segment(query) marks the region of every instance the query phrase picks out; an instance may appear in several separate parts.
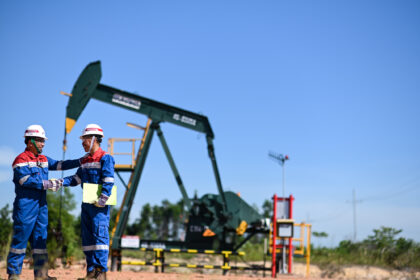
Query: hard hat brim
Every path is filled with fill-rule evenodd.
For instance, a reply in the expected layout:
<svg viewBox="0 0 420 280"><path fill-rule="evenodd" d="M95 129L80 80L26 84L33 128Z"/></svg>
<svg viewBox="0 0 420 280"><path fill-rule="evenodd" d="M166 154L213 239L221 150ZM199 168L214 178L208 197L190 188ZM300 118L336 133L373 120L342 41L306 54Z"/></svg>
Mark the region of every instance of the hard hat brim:
<svg viewBox="0 0 420 280"><path fill-rule="evenodd" d="M48 140L48 138L44 136L25 136L24 134L23 138L30 137L34 138L35 137L40 138L44 138L42 139Z"/></svg>

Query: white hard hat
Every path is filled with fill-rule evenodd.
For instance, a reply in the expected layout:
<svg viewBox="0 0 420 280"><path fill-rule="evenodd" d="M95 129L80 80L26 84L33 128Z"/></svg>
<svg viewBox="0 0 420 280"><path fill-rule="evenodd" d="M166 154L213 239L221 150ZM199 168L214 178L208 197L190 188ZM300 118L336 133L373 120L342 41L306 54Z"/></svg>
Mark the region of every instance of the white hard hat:
<svg viewBox="0 0 420 280"><path fill-rule="evenodd" d="M103 137L104 136L102 128L99 125L95 124L88 124L82 132L82 135L80 136L81 140L83 136L92 135L99 135Z"/></svg>
<svg viewBox="0 0 420 280"><path fill-rule="evenodd" d="M27 127L24 134L24 137L37 137L45 139L48 139L45 134L45 131L41 125L31 125Z"/></svg>

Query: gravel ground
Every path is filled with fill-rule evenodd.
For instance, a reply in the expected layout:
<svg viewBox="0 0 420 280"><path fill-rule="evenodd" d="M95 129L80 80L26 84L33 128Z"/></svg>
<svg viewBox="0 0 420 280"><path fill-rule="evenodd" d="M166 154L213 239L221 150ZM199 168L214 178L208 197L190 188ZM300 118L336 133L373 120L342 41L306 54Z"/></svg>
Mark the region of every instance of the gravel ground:
<svg viewBox="0 0 420 280"><path fill-rule="evenodd" d="M267 274L266 278L260 277L245 276L235 275L227 275L225 276L213 274L201 274L193 273L189 274L173 273L163 273L143 272L125 271L120 272L107 272L107 279L111 280L116 279L124 280L145 279L156 280L160 279L187 280L200 280L209 279L213 280L220 279L227 280L232 279L236 280L245 279L270 279ZM65 269L61 268L59 269L50 270L49 275L57 277L57 279L70 280L74 280L85 275L84 271L73 269ZM33 271L29 269L23 269L21 276L21 279L33 279ZM294 276L279 276L278 279L292 279L296 280L301 279L315 279L313 278L306 278ZM6 279L7 275L5 269L1 269L0 278Z"/></svg>
<svg viewBox="0 0 420 280"><path fill-rule="evenodd" d="M183 268L167 268L165 273L154 273L153 271L154 267L134 266L125 265L122 272L107 272L107 279L111 280L115 279L120 280L149 279L154 280L162 279L187 280L212 280L219 279L226 280L233 279L238 280L253 279L270 279L270 272L266 272L266 277L264 278L261 271L257 274L249 271L232 271L223 277L221 270L203 270ZM60 280L74 280L85 275L85 267L82 261L67 268L58 267L58 268L49 270L49 275L56 277ZM20 277L22 280L29 279L33 279L33 271L29 266L29 264L25 263ZM306 278L301 275L279 275L277 279L294 280L305 279L318 280L322 278ZM7 279L7 274L4 261L0 265L0 279Z"/></svg>
<svg viewBox="0 0 420 280"><path fill-rule="evenodd" d="M276 279L295 280L318 280L323 279L364 280L403 280L420 279L420 272L407 270L390 270L381 268L364 266L347 266L333 267L322 270L316 265L310 265L310 277L305 277L306 267L303 263L294 263L292 275L287 275L279 274ZM229 271L227 275L223 276L221 270L205 269L173 268L166 268L164 273L154 273L154 268L149 266L135 266L125 265L122 272L107 272L107 279L112 280L122 280L147 279L156 280L160 279L189 280L212 280L219 279L223 280L270 279L271 273L267 271L264 278L261 271L257 273L248 271ZM49 275L57 277L60 280L74 280L85 275L85 266L83 260L74 264L69 268L58 267L49 271ZM24 265L21 276L22 280L29 279L33 279L33 272L28 263L24 263ZM4 261L0 263L0 280L7 279L7 274ZM57 260L57 264L61 263Z"/></svg>

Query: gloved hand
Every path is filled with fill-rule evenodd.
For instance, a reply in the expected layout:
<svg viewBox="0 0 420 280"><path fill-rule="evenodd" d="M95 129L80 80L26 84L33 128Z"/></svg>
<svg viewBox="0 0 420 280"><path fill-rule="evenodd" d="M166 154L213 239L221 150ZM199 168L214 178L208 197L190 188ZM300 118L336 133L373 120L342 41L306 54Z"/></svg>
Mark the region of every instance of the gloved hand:
<svg viewBox="0 0 420 280"><path fill-rule="evenodd" d="M43 189L46 190L50 189L51 190L54 186L53 187L53 182L50 180L43 180Z"/></svg>
<svg viewBox="0 0 420 280"><path fill-rule="evenodd" d="M44 190L51 190L55 192L59 190L63 185L63 179L51 179L49 180L43 180L43 186Z"/></svg>
<svg viewBox="0 0 420 280"><path fill-rule="evenodd" d="M49 180L53 181L54 188L53 189L54 192L58 191L63 185L64 180L62 179L51 179Z"/></svg>
<svg viewBox="0 0 420 280"><path fill-rule="evenodd" d="M105 205L109 197L103 194L101 194L98 200L95 204L96 207L105 207Z"/></svg>

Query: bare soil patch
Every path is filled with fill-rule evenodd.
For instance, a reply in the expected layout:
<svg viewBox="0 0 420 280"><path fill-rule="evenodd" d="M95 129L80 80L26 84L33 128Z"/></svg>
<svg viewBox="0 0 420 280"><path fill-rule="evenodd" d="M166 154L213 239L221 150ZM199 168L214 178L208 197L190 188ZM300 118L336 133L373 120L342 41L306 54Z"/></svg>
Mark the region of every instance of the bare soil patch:
<svg viewBox="0 0 420 280"><path fill-rule="evenodd" d="M271 274L268 270L263 278L263 272L241 271L229 271L226 275L222 275L222 270L202 269L176 268L165 268L165 273L154 273L154 267L146 266L135 266L125 265L123 267L123 271L118 272L116 271L107 273L107 279L112 280L123 280L146 279L156 280L160 279L187 280L214 280L218 279L227 280L231 279L238 280L252 279L254 280L271 278ZM67 268L61 267L60 262L57 260L57 269L49 269L49 275L56 277L60 280L74 280L80 277L84 277L86 273L86 268L83 261L78 262ZM26 261L23 266L21 277L22 280L29 279L34 279L32 270ZM292 274L294 275L279 275L278 278L288 280L298 280L302 279L319 280L320 278L314 277L306 278L301 275ZM0 279L7 279L6 265L3 261L0 265Z"/></svg>
<svg viewBox="0 0 420 280"><path fill-rule="evenodd" d="M123 280L146 279L156 280L160 279L187 280L213 280L217 279L226 280L241 280L252 279L254 280L271 279L271 274L268 270L263 278L263 272L241 271L229 271L224 277L221 270L180 268L165 268L165 273L155 273L153 267L147 266L135 266L125 265L122 272L108 272L106 277L110 280ZM389 270L381 268L364 266L334 266L328 267L322 270L316 265L310 265L310 276L305 278L306 265L301 263L293 263L293 275L278 274L277 279L292 280L304 280L336 279L351 280L355 279L370 280L395 280L399 279L404 280L420 279L420 272L410 271ZM74 280L80 277L84 277L86 273L84 261L80 261L67 268L61 267L60 263L57 259L57 268L49 270L49 275L57 277L60 280ZM33 279L33 271L27 262L23 265L21 280ZM5 262L0 262L0 280L7 279L6 265Z"/></svg>

